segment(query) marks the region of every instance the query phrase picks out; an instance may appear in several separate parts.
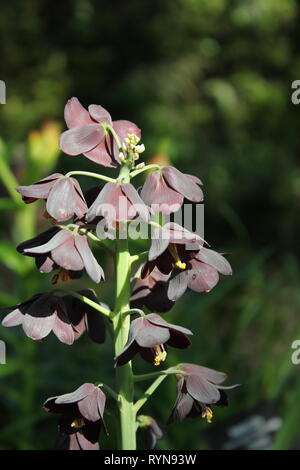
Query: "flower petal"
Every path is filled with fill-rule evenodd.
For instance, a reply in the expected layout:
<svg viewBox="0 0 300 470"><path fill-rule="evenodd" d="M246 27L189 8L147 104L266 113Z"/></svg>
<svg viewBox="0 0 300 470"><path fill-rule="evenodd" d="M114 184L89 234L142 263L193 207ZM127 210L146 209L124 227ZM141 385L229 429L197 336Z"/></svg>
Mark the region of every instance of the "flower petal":
<svg viewBox="0 0 300 470"><path fill-rule="evenodd" d="M104 136L104 131L100 124L88 124L87 125L79 126L74 127L62 133L60 137L60 147L62 151L69 155L78 155L82 153L87 152L95 147L103 140Z"/></svg>
<svg viewBox="0 0 300 470"><path fill-rule="evenodd" d="M88 108L89 113L92 118L99 123L104 122L109 123L107 124L112 125L112 120L110 115L106 109L99 105L91 104Z"/></svg>
<svg viewBox="0 0 300 470"><path fill-rule="evenodd" d="M121 184L121 188L123 192L129 200L131 203L134 210L137 214L139 214L142 219L142 220L147 221L149 220L149 210L145 204L132 184L128 183L124 184ZM136 216L133 212L132 217ZM129 215L131 219L131 215L129 212L128 217Z"/></svg>
<svg viewBox="0 0 300 470"><path fill-rule="evenodd" d="M189 271L177 271L177 270L173 272L169 281L167 293L169 299L174 302L183 295L186 290L188 283L189 278L188 276Z"/></svg>
<svg viewBox="0 0 300 470"><path fill-rule="evenodd" d="M86 270L91 279L98 284L103 277L104 280L105 276L102 267L98 263L91 250L88 243L87 237L84 235L77 235L75 238L75 245L83 261Z"/></svg>
<svg viewBox="0 0 300 470"><path fill-rule="evenodd" d="M49 398L46 402L45 405L50 400L54 398L55 398L55 404L63 404L76 403L81 400L82 400L87 396L92 393L93 393L94 389L96 388L94 384L90 383L85 383L78 388L73 392L56 397Z"/></svg>
<svg viewBox="0 0 300 470"><path fill-rule="evenodd" d="M24 254L25 253L34 253L41 254L48 253L72 237L72 235L70 231L66 230L59 230L48 242L44 244L39 246L35 246L31 248L27 248L23 249ZM24 244L26 243L25 241ZM21 246L20 244L19 247Z"/></svg>
<svg viewBox="0 0 300 470"><path fill-rule="evenodd" d="M138 345L144 348L152 348L155 346L166 343L170 337L170 333L168 328L163 327L154 325L147 321L147 317L142 318L143 322L143 326L138 332L135 339Z"/></svg>
<svg viewBox="0 0 300 470"><path fill-rule="evenodd" d="M198 261L195 259L190 262L192 266L192 269L188 271L188 287L194 291L198 292L202 292L211 290L218 283L219 279L219 275L217 270L213 267L207 264Z"/></svg>
<svg viewBox="0 0 300 470"><path fill-rule="evenodd" d="M59 318L57 314L55 314L55 320L53 326L53 332L61 342L70 345L74 343L75 335L71 324L63 321Z"/></svg>
<svg viewBox="0 0 300 470"><path fill-rule="evenodd" d="M225 257L213 250L202 247L199 252L196 256L197 259L213 267L222 274L226 275L230 275L232 274L232 270L230 264Z"/></svg>
<svg viewBox="0 0 300 470"><path fill-rule="evenodd" d="M27 198L43 199L47 198L51 189L53 185L59 178L63 176L63 175L59 173L55 173L31 185L25 186L18 186L14 189L18 192L23 196Z"/></svg>
<svg viewBox="0 0 300 470"><path fill-rule="evenodd" d="M223 382L227 379L227 375L224 373L202 366L194 364L188 363L185 363L181 364L180 369L187 373L194 375L199 375L206 379L207 381L212 382L212 383L217 385Z"/></svg>
<svg viewBox="0 0 300 470"><path fill-rule="evenodd" d="M49 195L46 206L47 211L56 221L66 221L76 214L80 219L84 216L88 209L79 185L75 179L66 177L60 179L54 183Z"/></svg>
<svg viewBox="0 0 300 470"><path fill-rule="evenodd" d="M25 334L30 338L34 340L39 340L45 338L52 330L55 319L55 315L52 315L44 317L40 317L32 316L26 313L24 316L22 324Z"/></svg>
<svg viewBox="0 0 300 470"><path fill-rule="evenodd" d="M67 270L78 271L82 270L84 267L84 262L80 254L75 247L75 241L77 237L72 235L63 243L51 251L52 258L57 265Z"/></svg>
<svg viewBox="0 0 300 470"><path fill-rule="evenodd" d="M93 122L87 110L84 108L76 97L72 97L65 106L64 112L64 116L66 123L69 128L80 126L93 123Z"/></svg>
<svg viewBox="0 0 300 470"><path fill-rule="evenodd" d="M158 171L152 171L148 176L144 184L140 194L144 202L149 205L154 213L161 213L169 215L169 214L177 211L181 206L183 202L184 198L181 194L169 187L162 176Z"/></svg>
<svg viewBox="0 0 300 470"><path fill-rule="evenodd" d="M128 134L133 134L140 138L141 134L141 130L133 123L129 121L125 120L115 120L117 121L113 121L113 128L117 134L121 142L122 143L123 143Z"/></svg>
<svg viewBox="0 0 300 470"><path fill-rule="evenodd" d="M8 314L2 321L2 326L7 327L11 327L21 325L23 321L23 315L19 309L17 308Z"/></svg>
<svg viewBox="0 0 300 470"><path fill-rule="evenodd" d="M193 180L182 173L175 168L170 166L163 167L163 175L168 184L176 191L183 195L187 199L194 202L199 202L203 200L203 193L201 189Z"/></svg>
<svg viewBox="0 0 300 470"><path fill-rule="evenodd" d="M216 386L206 380L198 375L189 375L186 380L186 387L189 394L196 400L202 403L207 404L212 404L217 402L220 398L220 393Z"/></svg>

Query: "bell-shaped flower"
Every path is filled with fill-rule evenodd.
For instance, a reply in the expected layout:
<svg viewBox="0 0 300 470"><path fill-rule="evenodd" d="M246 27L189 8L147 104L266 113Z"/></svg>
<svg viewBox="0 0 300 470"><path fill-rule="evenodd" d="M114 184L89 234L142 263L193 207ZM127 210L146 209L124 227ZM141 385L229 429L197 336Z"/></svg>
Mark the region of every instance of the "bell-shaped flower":
<svg viewBox="0 0 300 470"><path fill-rule="evenodd" d="M33 340L41 340L47 336L52 331L60 341L66 344L72 344L75 339L75 332L67 311L63 298L54 295L50 293L42 293L34 296L28 300L10 308L13 309L2 321L2 325L6 327L11 327L21 325L26 335Z"/></svg>
<svg viewBox="0 0 300 470"><path fill-rule="evenodd" d="M227 376L226 374L201 366L187 363L183 363L178 368L184 373L176 375L178 379L177 390L177 397L170 417L168 422L177 421L182 421L187 417L201 417L206 418L210 423L213 415L212 410L206 405L214 405L222 407L228 406L228 401L227 396L224 390L234 388L238 386L237 384L232 386L224 386L220 385L226 380Z"/></svg>
<svg viewBox="0 0 300 470"><path fill-rule="evenodd" d="M168 294L169 299L175 301L184 293L187 287L194 291L199 293L204 292L208 292L215 287L219 280L219 273L226 275L232 275L232 270L230 264L223 255L205 247L201 246L199 251L195 253L194 257L187 262L187 269L183 271L177 269L173 271L169 279Z"/></svg>
<svg viewBox="0 0 300 470"><path fill-rule="evenodd" d="M149 416L143 415L139 415L137 418L138 429L137 430L137 436L142 442L145 450L152 450L155 448L157 440L162 439L163 433L161 429L155 419Z"/></svg>
<svg viewBox="0 0 300 470"><path fill-rule="evenodd" d="M200 244L204 242L199 235L191 232L175 223L168 223L161 227L155 228L152 238L151 245L149 252L148 259L143 268L142 277L146 277L156 266L162 274L168 274L175 268L182 270L186 269L188 260L191 260L200 249ZM190 246L186 247L187 243Z"/></svg>
<svg viewBox="0 0 300 470"><path fill-rule="evenodd" d="M157 314L151 313L151 314L140 317L131 322L128 340L124 348L115 359L117 366L121 366L129 362L138 352L144 360L157 366L166 359L167 354L166 347L168 345L176 348L183 349L187 348L191 343L187 335L192 335L191 331L181 326L170 324Z"/></svg>
<svg viewBox="0 0 300 470"><path fill-rule="evenodd" d="M112 118L106 109L99 105L90 105L87 111L81 104L77 98L73 97L66 103L64 114L66 123L69 129L62 134L60 138L60 146L63 152L69 155L76 155L83 154L92 161L107 167L113 167L120 163L119 158L119 151L111 135L106 132L101 124L107 124L113 127L120 140L121 144L124 142L128 134L134 134L140 137L140 129L134 124L125 120L121 120L112 122Z"/></svg>
<svg viewBox="0 0 300 470"><path fill-rule="evenodd" d="M100 388L91 383L85 383L73 392L63 395L47 399L43 406L47 412L60 414L59 425L59 434L69 437L69 450L98 450L99 446L98 442L100 433L102 429L105 431L105 426L103 418L106 400L106 396Z"/></svg>
<svg viewBox="0 0 300 470"><path fill-rule="evenodd" d="M80 220L86 213L88 208L80 186L76 179L56 173L33 184L28 186L19 186L15 189L22 195L24 202L29 203L36 201L38 199L42 199L46 200L46 212L56 221L65 221L76 215Z"/></svg>
<svg viewBox="0 0 300 470"><path fill-rule="evenodd" d="M86 219L89 222L100 216L104 217L107 225L111 227L115 225L115 223L129 220L135 218L138 214L144 222L149 220L149 210L140 197L133 185L129 183L121 184L123 183L106 183L96 199L87 212Z"/></svg>
<svg viewBox="0 0 300 470"><path fill-rule="evenodd" d="M61 268L53 280L54 284L60 279L64 281L74 277L79 277L85 268L90 277L94 282L99 283L104 276L103 270L95 258L89 246L87 236L81 234L77 231L72 231L53 227L58 230L49 230L30 240L21 243L17 248L20 253L38 258L38 265L41 272L49 272L58 266Z"/></svg>
<svg viewBox="0 0 300 470"><path fill-rule="evenodd" d="M74 328L75 340L77 340L86 330L91 338L94 342L101 344L105 342L106 331L104 318L103 315L81 300L71 295L67 295L62 297L67 309L68 316ZM99 304L109 310L108 306L99 301L94 290L90 289L84 289L77 292L79 294L88 298L98 304Z"/></svg>
<svg viewBox="0 0 300 470"><path fill-rule="evenodd" d="M203 200L203 193L199 185L202 184L200 180L194 176L182 173L172 166L166 166L158 170L152 171L148 176L141 191L141 196L145 203L152 208L153 213L158 213L169 214L177 211L182 205L185 198L193 202L199 202Z"/></svg>
<svg viewBox="0 0 300 470"><path fill-rule="evenodd" d="M144 307L148 308L151 312L166 313L173 307L175 302L169 299L168 294L168 290L170 275L164 275L155 267L151 273L147 277L138 279L135 284L132 293L130 301L130 307L142 309Z"/></svg>

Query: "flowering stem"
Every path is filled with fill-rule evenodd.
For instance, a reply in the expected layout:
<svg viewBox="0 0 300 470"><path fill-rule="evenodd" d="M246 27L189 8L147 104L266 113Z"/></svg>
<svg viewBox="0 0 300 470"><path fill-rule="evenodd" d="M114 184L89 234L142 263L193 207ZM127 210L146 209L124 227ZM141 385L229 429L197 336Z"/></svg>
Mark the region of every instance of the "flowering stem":
<svg viewBox="0 0 300 470"><path fill-rule="evenodd" d="M87 304L99 312L108 317L110 317L111 313L110 310L109 310L97 303L93 301L87 297L76 292L69 290L58 289L56 290L61 291L73 296L78 299Z"/></svg>
<svg viewBox="0 0 300 470"><path fill-rule="evenodd" d="M122 350L127 342L130 325L130 315L124 317L123 313L130 310L129 302L130 294L130 281L131 267L130 254L128 248L128 239L116 239L116 297L113 321L114 334L115 338L115 355L117 356ZM133 378L131 362L116 368L116 379L119 398L119 402L121 441L121 446L122 450L136 450L135 412L133 404L134 393Z"/></svg>
<svg viewBox="0 0 300 470"><path fill-rule="evenodd" d="M140 409L146 402L148 399L154 392L159 386L163 381L166 378L167 374L163 374L156 378L156 379L145 392L143 396L135 403L134 408L135 413L137 413Z"/></svg>
<svg viewBox="0 0 300 470"><path fill-rule="evenodd" d="M140 169L135 170L130 173L130 177L132 178L145 171L150 170L158 170L162 168L162 166L157 164L149 164L151 165L147 165Z"/></svg>
<svg viewBox="0 0 300 470"><path fill-rule="evenodd" d="M117 393L110 387L107 385L103 383L101 383L97 384L98 387L106 391L108 395L110 395L114 400L118 402L119 401L119 397Z"/></svg>
<svg viewBox="0 0 300 470"><path fill-rule="evenodd" d="M116 183L115 182L117 181L114 179L104 175L91 172L83 171L79 171L79 170L77 171L71 171L69 172L64 176L69 177L70 177L74 175L78 175L87 176L102 180L108 182Z"/></svg>
<svg viewBox="0 0 300 470"><path fill-rule="evenodd" d="M150 379L164 375L163 376L169 375L176 374L186 375L185 374L182 370L176 368L176 367L172 367L166 370L158 371L146 374L134 375L133 378L134 382L142 381Z"/></svg>

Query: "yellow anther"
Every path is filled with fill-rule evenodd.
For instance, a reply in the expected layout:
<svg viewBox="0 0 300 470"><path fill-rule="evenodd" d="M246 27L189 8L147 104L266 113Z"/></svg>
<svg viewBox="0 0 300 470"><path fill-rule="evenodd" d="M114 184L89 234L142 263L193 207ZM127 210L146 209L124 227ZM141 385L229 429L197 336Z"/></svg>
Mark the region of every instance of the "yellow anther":
<svg viewBox="0 0 300 470"><path fill-rule="evenodd" d="M71 427L74 428L80 428L84 425L84 421L83 418L77 418L71 423Z"/></svg>
<svg viewBox="0 0 300 470"><path fill-rule="evenodd" d="M168 248L171 254L175 261L175 266L182 270L186 269L186 263L181 261L178 254L177 248L175 244L170 244Z"/></svg>
<svg viewBox="0 0 300 470"><path fill-rule="evenodd" d="M182 262L179 260L180 261L176 261L175 266L178 267L178 268L183 270L186 269L186 263Z"/></svg>
<svg viewBox="0 0 300 470"><path fill-rule="evenodd" d="M205 293L209 293L210 292L210 288L209 290L206 290Z"/></svg>
<svg viewBox="0 0 300 470"><path fill-rule="evenodd" d="M212 410L208 407L206 407L204 411L203 409L202 416L201 414L202 418L206 418L207 422L210 423L212 422L213 414Z"/></svg>
<svg viewBox="0 0 300 470"><path fill-rule="evenodd" d="M167 354L167 353L164 348L163 345L159 345L154 348L155 352L154 363L155 366L159 366L161 362L164 362L166 358Z"/></svg>
<svg viewBox="0 0 300 470"><path fill-rule="evenodd" d="M53 276L52 280L52 284L55 284L60 280L64 282L69 281L71 278L68 271L62 268L61 268L57 274Z"/></svg>

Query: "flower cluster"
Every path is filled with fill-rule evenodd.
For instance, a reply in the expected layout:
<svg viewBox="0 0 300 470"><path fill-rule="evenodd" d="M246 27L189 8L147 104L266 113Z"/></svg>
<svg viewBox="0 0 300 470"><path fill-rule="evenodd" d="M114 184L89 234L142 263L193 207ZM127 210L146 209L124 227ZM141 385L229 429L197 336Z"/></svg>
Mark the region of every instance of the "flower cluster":
<svg viewBox="0 0 300 470"><path fill-rule="evenodd" d="M72 345L86 330L92 340L100 344L105 341L106 327L112 332L115 345L115 368L122 367L122 373L118 375L118 392L103 384L85 383L73 392L50 398L43 405L47 412L59 414L59 428L58 447L74 450L97 450L100 431L105 430L104 417L106 398L102 388L118 401L123 433L126 425L129 437L122 436L123 448L134 448L136 424L148 447L152 449L163 434L153 418L144 415L134 416L139 409L139 401L133 406L133 375L131 362L138 353L147 363L156 366L154 374L166 376L175 373L178 380L177 397L169 422L199 416L211 421L213 415L209 405L227 406L228 401L224 390L236 386L226 387L220 385L226 378L225 374L198 365L181 364L162 372L159 366L167 360L168 348L186 349L191 345L189 329L170 323L159 315L168 312L188 288L198 293L208 292L218 284L220 274L229 275L233 272L225 255L212 250L204 239L180 225L165 219L183 207L185 201L196 203L203 201L202 182L197 177L183 173L171 166L137 163L145 149L139 128L131 122L124 120L113 121L108 111L100 105L91 104L86 110L76 97L66 103L64 114L68 129L60 136L60 149L70 156L83 155L94 162L105 167L120 167L119 176L113 178L97 173L73 171L66 174L54 173L30 185L15 188L28 205L42 199L45 205L45 217L53 224L42 233L18 245L17 249L20 254L34 258L37 267L42 274L54 271L52 279L54 285L80 278L86 272L92 281L98 284L105 279L104 271L95 256L90 243L94 242L107 249L107 238L115 239L116 248L108 249L116 258L117 293L115 311L100 301L94 290L67 291L63 288L37 294L15 306L6 308L6 315L2 322L4 327L21 326L28 337L37 341L43 340L52 332L63 343ZM139 222L153 229L148 253L131 256L127 244L120 246L121 230ZM106 182L83 191L75 175L84 175ZM133 178L150 169L141 189L137 190L132 183ZM132 261L141 262L130 286ZM108 231L103 237L99 235L101 227L116 229L114 236ZM122 376L125 383L119 383Z"/></svg>

